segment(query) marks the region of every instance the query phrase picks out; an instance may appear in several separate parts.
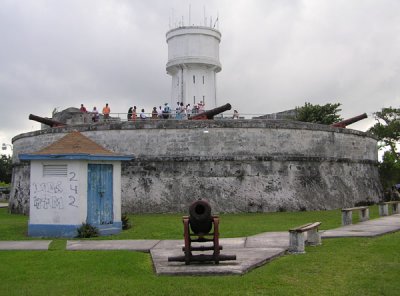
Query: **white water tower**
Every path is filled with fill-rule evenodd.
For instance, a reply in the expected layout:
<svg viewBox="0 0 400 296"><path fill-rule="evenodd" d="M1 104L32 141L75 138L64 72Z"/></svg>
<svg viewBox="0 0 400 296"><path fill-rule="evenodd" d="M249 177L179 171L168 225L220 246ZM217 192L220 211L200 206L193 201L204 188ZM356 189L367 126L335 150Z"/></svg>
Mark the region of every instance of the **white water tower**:
<svg viewBox="0 0 400 296"><path fill-rule="evenodd" d="M172 108L176 107L176 102L183 102L185 105L189 104L193 105L203 101L207 110L217 107L216 86L216 73L221 72L221 65L219 59L219 45L221 38L221 33L217 30L213 28L205 26L183 26L168 31L166 35L166 39L168 46L168 62L166 66L167 73L172 76L171 101Z"/></svg>

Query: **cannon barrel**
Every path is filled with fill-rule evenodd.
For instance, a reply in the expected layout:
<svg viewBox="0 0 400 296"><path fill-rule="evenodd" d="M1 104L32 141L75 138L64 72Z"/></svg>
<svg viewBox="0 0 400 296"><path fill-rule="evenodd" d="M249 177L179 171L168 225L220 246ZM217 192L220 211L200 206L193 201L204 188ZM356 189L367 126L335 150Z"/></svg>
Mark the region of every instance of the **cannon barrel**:
<svg viewBox="0 0 400 296"><path fill-rule="evenodd" d="M195 201L190 205L189 210L189 221L190 227L195 234L207 234L211 231L212 227L212 223L211 206L206 200L200 199Z"/></svg>
<svg viewBox="0 0 400 296"><path fill-rule="evenodd" d="M232 106L228 103L224 105L207 111L194 115L193 115L188 119L193 120L198 120L213 119L215 115L216 115L228 110L231 110Z"/></svg>
<svg viewBox="0 0 400 296"><path fill-rule="evenodd" d="M347 119L333 124L330 126L335 127L346 128L346 126L359 121L368 117L366 113L363 113L363 114Z"/></svg>
<svg viewBox="0 0 400 296"><path fill-rule="evenodd" d="M66 126L66 124L53 120L49 118L46 118L38 116L31 114L29 116L30 121L31 120L36 121L47 125L51 127L55 127Z"/></svg>

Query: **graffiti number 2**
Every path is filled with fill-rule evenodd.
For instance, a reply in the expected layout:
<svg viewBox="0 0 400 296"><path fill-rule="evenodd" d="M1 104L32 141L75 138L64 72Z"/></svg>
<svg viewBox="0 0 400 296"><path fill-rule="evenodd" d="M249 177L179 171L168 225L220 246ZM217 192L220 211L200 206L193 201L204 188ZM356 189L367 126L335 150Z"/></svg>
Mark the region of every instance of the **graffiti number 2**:
<svg viewBox="0 0 400 296"><path fill-rule="evenodd" d="M69 205L75 207L79 207L75 204L76 198L73 196L69 196L70 200Z"/></svg>
<svg viewBox="0 0 400 296"><path fill-rule="evenodd" d="M76 178L75 180L76 174L75 172L69 172L69 175L72 175L69 180L72 181L78 181Z"/></svg>

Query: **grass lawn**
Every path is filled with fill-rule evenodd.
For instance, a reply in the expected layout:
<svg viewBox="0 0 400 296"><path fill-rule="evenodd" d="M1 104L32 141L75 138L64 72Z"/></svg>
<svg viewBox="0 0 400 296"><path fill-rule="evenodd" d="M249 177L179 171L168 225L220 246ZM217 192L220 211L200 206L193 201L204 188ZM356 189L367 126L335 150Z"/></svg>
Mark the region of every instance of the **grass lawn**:
<svg viewBox="0 0 400 296"><path fill-rule="evenodd" d="M399 295L398 286L400 275L400 232L373 238L359 238L325 239L320 247L306 247L306 255L287 255L273 261L242 276L204 276L200 277L188 276L156 276L153 271L150 255L145 253L126 251L65 251L65 239L54 240L49 251L0 251L0 274L2 281L0 288L0 295ZM307 222L322 221L323 230L340 226L340 211L319 211L313 212L221 215L221 232L223 237L235 237L246 236L268 231L281 231ZM171 239L182 238L182 230L181 215L130 215L134 228L112 237L114 239ZM27 217L7 214L5 209L0 209L0 240L25 239ZM377 218L377 207L371 207L371 218Z"/></svg>

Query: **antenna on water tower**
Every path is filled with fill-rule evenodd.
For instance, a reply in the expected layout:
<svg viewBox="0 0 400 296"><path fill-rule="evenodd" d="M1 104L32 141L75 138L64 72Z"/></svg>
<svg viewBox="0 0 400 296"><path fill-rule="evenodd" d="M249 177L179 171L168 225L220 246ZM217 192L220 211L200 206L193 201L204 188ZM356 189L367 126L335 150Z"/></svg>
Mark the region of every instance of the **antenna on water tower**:
<svg viewBox="0 0 400 296"><path fill-rule="evenodd" d="M206 11L205 4L203 7L204 24L205 27L207 24Z"/></svg>
<svg viewBox="0 0 400 296"><path fill-rule="evenodd" d="M214 24L213 28L215 28L216 24L217 25L217 29L219 29L219 14L217 11L217 17Z"/></svg>
<svg viewBox="0 0 400 296"><path fill-rule="evenodd" d="M191 4L189 4L189 24L187 25L191 26L192 25L191 22Z"/></svg>

